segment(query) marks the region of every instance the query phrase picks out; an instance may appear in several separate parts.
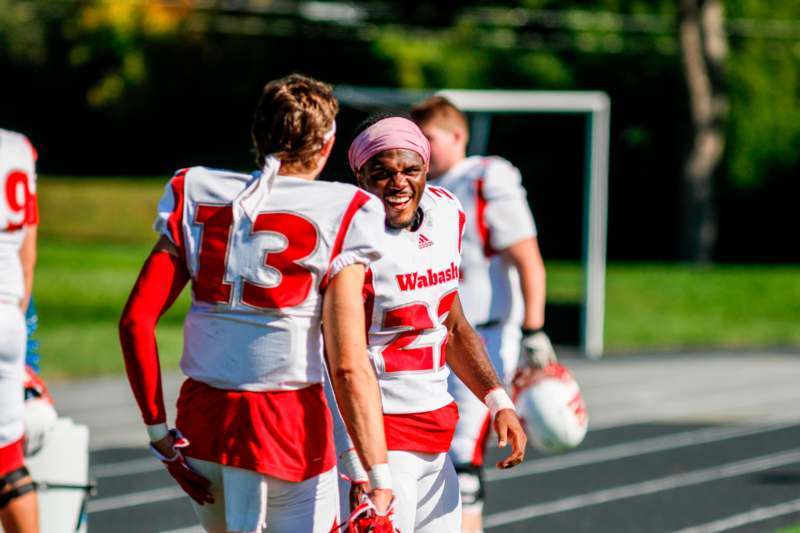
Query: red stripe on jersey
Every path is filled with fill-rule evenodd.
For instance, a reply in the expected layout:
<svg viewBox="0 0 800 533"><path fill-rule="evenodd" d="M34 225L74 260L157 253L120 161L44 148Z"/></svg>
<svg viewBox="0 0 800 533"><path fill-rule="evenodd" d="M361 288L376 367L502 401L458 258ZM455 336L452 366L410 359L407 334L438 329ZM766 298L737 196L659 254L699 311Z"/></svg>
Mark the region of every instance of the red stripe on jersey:
<svg viewBox="0 0 800 533"><path fill-rule="evenodd" d="M362 289L362 294L364 303L365 321L365 330L367 337L367 344L369 344L369 332L371 327L375 296L375 291L373 283L373 273L370 267L368 268L365 275L364 285Z"/></svg>
<svg viewBox="0 0 800 533"><path fill-rule="evenodd" d="M476 224L480 239L483 245L484 255L489 258L497 252L491 247L490 236L490 232L485 217L485 211L487 203L483 190L484 182L483 178L481 178L476 181Z"/></svg>
<svg viewBox="0 0 800 533"><path fill-rule="evenodd" d="M35 193L31 193L28 197L27 201L26 206L25 224L29 226L36 225L39 223L39 219L38 198Z"/></svg>
<svg viewBox="0 0 800 533"><path fill-rule="evenodd" d="M388 450L421 452L426 453L443 453L449 450L458 419L458 409L455 401L443 407L429 412L400 414L384 414L384 426Z"/></svg>
<svg viewBox="0 0 800 533"><path fill-rule="evenodd" d="M458 213L459 218L458 249L459 253L461 253L462 247L462 241L466 219L466 215L463 211L459 210Z"/></svg>
<svg viewBox="0 0 800 533"><path fill-rule="evenodd" d="M36 163L38 160L38 152L27 137L24 137L24 139L29 148L30 149L33 162Z"/></svg>
<svg viewBox="0 0 800 533"><path fill-rule="evenodd" d="M196 380L187 379L182 386L177 403L176 425L191 443L185 451L187 456L262 473L291 482L300 482L332 469L336 462L332 431L332 421L321 383L297 390L253 392L217 389Z"/></svg>
<svg viewBox="0 0 800 533"><path fill-rule="evenodd" d="M172 190L175 203L173 210L168 219L167 223L167 227L174 244L183 252L183 243L182 224L184 203L185 177L189 169L187 168L177 172L170 182L170 186Z"/></svg>
<svg viewBox="0 0 800 533"><path fill-rule="evenodd" d="M430 192L437 196L441 197L445 197L451 200L455 199L451 193L445 189L437 186L427 185Z"/></svg>
<svg viewBox="0 0 800 533"><path fill-rule="evenodd" d="M454 289L440 298L439 304L437 310L437 315L439 318L440 322L443 322L449 312L458 293L458 289ZM446 363L446 350L449 337L449 332L447 332L440 348L440 355L439 368L444 367Z"/></svg>
<svg viewBox="0 0 800 533"><path fill-rule="evenodd" d="M483 423L473 451L472 464L476 466L482 466L484 462L484 458L491 419L490 413L487 413Z"/></svg>
<svg viewBox="0 0 800 533"><path fill-rule="evenodd" d="M32 192L30 192L27 199L26 206L25 225L36 225L39 221L39 215L37 195ZM38 153L34 146L30 142L26 136L25 140L31 152L32 159L35 165L38 159Z"/></svg>
<svg viewBox="0 0 800 533"><path fill-rule="evenodd" d="M358 210L369 201L370 197L361 190L357 190L346 210L342 218L340 227L335 240L332 250L329 265L333 262L336 257L341 253L346 235L349 229L350 223ZM327 286L329 278L327 273L320 284L320 290L324 290Z"/></svg>

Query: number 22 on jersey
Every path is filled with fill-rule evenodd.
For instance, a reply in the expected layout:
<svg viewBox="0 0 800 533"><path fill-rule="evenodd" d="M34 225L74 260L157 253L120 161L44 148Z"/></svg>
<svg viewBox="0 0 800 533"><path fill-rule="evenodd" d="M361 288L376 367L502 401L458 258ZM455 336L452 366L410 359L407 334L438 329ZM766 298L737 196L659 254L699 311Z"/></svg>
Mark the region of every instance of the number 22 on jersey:
<svg viewBox="0 0 800 533"><path fill-rule="evenodd" d="M312 272L297 262L310 256L317 247L318 237L315 226L305 218L297 214L282 212L278 213L260 213L255 219L251 230L253 234L267 232L280 234L288 241L284 249L265 252L264 266L279 272L279 281L277 285L268 287L242 276L241 302L249 306L261 309L277 309L291 307L302 303L308 296L313 284ZM225 281L228 255L232 252L230 240L233 224L233 210L231 205L213 205L201 204L197 206L194 222L202 226L198 271L194 281L194 293L197 300L218 304L231 304L233 284Z"/></svg>
<svg viewBox="0 0 800 533"><path fill-rule="evenodd" d="M444 366L445 362L447 338L447 330L442 328L437 332L437 326L441 325L452 305L457 294L455 289L441 296L438 302L436 312L436 320L432 319L428 304L416 302L385 311L382 326L385 330L396 329L402 330L382 351L386 373L397 372L434 371ZM422 335L434 335L441 336L443 332L443 338L427 342L420 346L412 346ZM438 343L439 348L438 353L438 361L434 361L434 349Z"/></svg>

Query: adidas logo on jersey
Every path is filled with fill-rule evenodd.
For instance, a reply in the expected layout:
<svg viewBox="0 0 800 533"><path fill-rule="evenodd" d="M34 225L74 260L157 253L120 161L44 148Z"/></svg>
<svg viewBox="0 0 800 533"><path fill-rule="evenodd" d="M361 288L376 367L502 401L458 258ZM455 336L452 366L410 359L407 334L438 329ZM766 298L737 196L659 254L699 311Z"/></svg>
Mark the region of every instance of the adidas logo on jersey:
<svg viewBox="0 0 800 533"><path fill-rule="evenodd" d="M433 245L435 243L428 238L423 234L420 233L419 237L418 242L419 249L421 249L429 247Z"/></svg>
<svg viewBox="0 0 800 533"><path fill-rule="evenodd" d="M454 262L451 262L448 268L439 271L435 271L428 269L424 272L416 272L401 274L395 276L400 290L405 291L420 289L445 283L451 281L459 279L459 269Z"/></svg>

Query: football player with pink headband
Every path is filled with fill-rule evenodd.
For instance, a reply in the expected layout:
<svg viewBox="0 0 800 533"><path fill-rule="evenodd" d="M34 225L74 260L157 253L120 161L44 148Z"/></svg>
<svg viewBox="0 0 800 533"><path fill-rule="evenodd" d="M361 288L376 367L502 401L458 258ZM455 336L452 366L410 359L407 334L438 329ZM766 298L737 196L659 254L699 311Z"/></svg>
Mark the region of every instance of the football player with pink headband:
<svg viewBox="0 0 800 533"><path fill-rule="evenodd" d="M376 371L381 393L383 416L394 495L394 525L401 533L459 531L461 516L458 478L447 454L458 418L458 408L447 390L447 376L452 369L489 408L501 448L510 443L513 451L497 464L499 468L510 468L523 460L526 438L512 403L494 371L480 339L464 317L458 294L461 243L465 220L459 201L444 189L426 184L430 155L430 143L415 124L402 116L369 119L358 129L347 156L359 185L383 201L389 235L382 257L368 266L364 290L365 315L367 322L369 356ZM352 479L351 504L356 508L350 520L358 532L359 517L369 513L368 505L357 506L360 493L370 488L362 464L339 424L336 436L341 468Z"/></svg>

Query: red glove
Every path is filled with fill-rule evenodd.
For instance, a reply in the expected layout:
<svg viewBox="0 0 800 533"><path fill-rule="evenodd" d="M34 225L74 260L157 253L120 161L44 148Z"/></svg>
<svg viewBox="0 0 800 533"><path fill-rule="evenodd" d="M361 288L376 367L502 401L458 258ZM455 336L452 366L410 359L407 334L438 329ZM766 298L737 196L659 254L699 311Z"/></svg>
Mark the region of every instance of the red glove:
<svg viewBox="0 0 800 533"><path fill-rule="evenodd" d="M214 499L210 491L211 482L193 469L187 462L179 450L188 446L190 442L176 429L171 429L170 432L174 440L172 447L176 454L171 458L168 458L161 454L151 443L150 446L151 450L165 465L169 473L192 499L200 505L207 503L214 503Z"/></svg>
<svg viewBox="0 0 800 533"><path fill-rule="evenodd" d="M347 533L401 533L395 527L393 522L394 514L394 499L385 513L379 514L373 503L366 494L362 496L361 503L353 510L348 520L348 524Z"/></svg>

